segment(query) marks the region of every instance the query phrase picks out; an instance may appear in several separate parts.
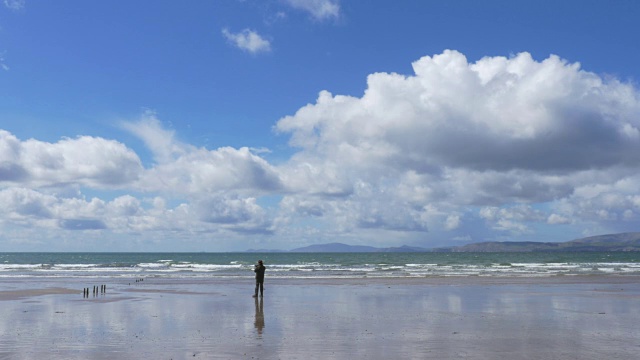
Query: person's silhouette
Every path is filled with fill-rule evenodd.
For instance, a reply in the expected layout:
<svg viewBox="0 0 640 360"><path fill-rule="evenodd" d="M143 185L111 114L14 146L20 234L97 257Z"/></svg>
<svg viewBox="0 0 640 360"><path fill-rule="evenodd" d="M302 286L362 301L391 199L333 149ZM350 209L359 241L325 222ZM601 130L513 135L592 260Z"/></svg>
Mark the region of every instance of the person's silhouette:
<svg viewBox="0 0 640 360"><path fill-rule="evenodd" d="M264 286L263 287L266 267L264 265L262 260L258 260L258 262L254 267L255 276L256 282L255 292L253 296L253 297L257 297L260 292L260 294L261 298L263 296Z"/></svg>

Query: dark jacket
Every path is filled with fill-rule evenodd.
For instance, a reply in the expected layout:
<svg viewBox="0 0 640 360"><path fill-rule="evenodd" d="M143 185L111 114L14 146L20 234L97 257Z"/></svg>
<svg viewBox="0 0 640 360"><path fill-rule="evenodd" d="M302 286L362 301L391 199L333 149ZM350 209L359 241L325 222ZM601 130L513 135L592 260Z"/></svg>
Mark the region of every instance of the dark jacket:
<svg viewBox="0 0 640 360"><path fill-rule="evenodd" d="M256 273L255 277L257 282L263 282L266 268L264 265L259 265L254 268L254 272Z"/></svg>

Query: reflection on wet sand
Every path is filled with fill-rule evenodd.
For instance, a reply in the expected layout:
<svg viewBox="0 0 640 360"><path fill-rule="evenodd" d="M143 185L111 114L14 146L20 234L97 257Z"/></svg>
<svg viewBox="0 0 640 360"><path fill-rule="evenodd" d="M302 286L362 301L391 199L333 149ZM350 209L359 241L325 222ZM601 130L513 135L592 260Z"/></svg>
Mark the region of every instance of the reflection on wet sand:
<svg viewBox="0 0 640 360"><path fill-rule="evenodd" d="M263 307L263 299L261 296L259 299L255 297L255 318L254 325L257 331L259 337L263 336L262 335L263 329L265 325Z"/></svg>
<svg viewBox="0 0 640 360"><path fill-rule="evenodd" d="M472 358L478 360L505 358L527 359L588 360L637 358L637 340L640 336L639 318L640 277L603 277L573 278L558 278L501 279L493 280L461 278L412 280L369 279L365 281L331 280L283 280L269 291L269 315L265 318L263 298L254 299L253 307L246 293L246 286L252 279L190 282L157 278L145 285L146 292L134 291L126 283L109 285L110 291L103 297L86 299L81 296L85 279L21 279L11 282L0 278L0 359L47 359L56 360L82 357L94 360L172 358L243 358L320 359L365 358L369 360L402 358L411 359L443 359ZM68 293L59 288L79 289ZM265 320L269 320L269 330L265 331Z"/></svg>

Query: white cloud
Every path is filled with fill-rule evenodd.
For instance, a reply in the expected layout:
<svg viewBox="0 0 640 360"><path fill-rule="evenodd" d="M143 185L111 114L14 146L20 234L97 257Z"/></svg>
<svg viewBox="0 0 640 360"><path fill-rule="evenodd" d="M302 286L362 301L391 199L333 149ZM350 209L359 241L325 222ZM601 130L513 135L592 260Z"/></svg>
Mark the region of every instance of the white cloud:
<svg viewBox="0 0 640 360"><path fill-rule="evenodd" d="M322 20L339 17L340 13L340 6L338 0L283 0L292 7L296 9L304 11L310 14L314 19L318 20Z"/></svg>
<svg viewBox="0 0 640 360"><path fill-rule="evenodd" d="M448 230L453 230L459 227L461 222L461 217L458 215L450 215L446 217L445 228Z"/></svg>
<svg viewBox="0 0 640 360"><path fill-rule="evenodd" d="M31 139L23 142L7 131L0 130L0 200L3 204L0 219L7 226L43 228L61 231L95 231L132 234L154 231L187 234L194 232L205 233L227 232L236 233L271 234L274 215L265 212L257 202L255 196L274 192L282 187L277 171L263 159L247 148L236 149L229 147L212 150L198 148L178 141L173 131L167 130L153 114L145 113L139 120L121 123L121 127L142 139L153 154L154 162L145 169L136 154L118 141L82 136L75 139L64 139L54 144ZM102 192L115 189L130 193L109 200L98 197L86 201L82 192ZM150 199L139 198L140 194L154 196ZM269 149L257 149L264 154Z"/></svg>
<svg viewBox="0 0 640 360"><path fill-rule="evenodd" d="M187 153L169 162L160 163L146 171L139 181L140 190L163 192L178 194L187 194L214 193L232 191L253 191L258 192L272 191L281 187L280 179L276 171L263 159L251 153L248 148L235 149L230 147L226 147L215 150L198 149L194 148Z"/></svg>
<svg viewBox="0 0 640 360"><path fill-rule="evenodd" d="M0 130L0 184L28 184L35 187L62 186L73 184L96 187L111 188L121 187L136 181L141 174L142 169L139 159L135 153L124 145L115 141L86 136L82 136L74 139L63 139L55 143L48 143L31 139L23 142L4 130Z"/></svg>
<svg viewBox="0 0 640 360"><path fill-rule="evenodd" d="M550 224L568 224L571 222L568 218L561 215L556 214L552 214L548 216L547 222Z"/></svg>
<svg viewBox="0 0 640 360"><path fill-rule="evenodd" d="M197 215L199 219L207 223L217 224L229 230L244 233L269 233L271 225L270 221L264 209L257 205L255 198L232 198L231 197L208 197L203 199L197 200L195 206Z"/></svg>
<svg viewBox="0 0 640 360"><path fill-rule="evenodd" d="M13 187L0 190L0 200L4 206L0 209L0 224L6 227L12 224L27 228L38 228L50 231L102 231L114 233L168 232L181 233L198 232L202 234L229 231L239 233L263 233L268 234L272 231L270 219L262 208L258 206L253 198L217 198L211 197L194 201L193 204L179 204L172 208L166 208L164 199L156 198L152 200L149 207L130 195L126 195L107 201L96 198L89 200L79 197L64 197L24 188Z"/></svg>
<svg viewBox="0 0 640 360"><path fill-rule="evenodd" d="M26 1L24 0L4 0L4 6L8 8L15 11L18 10L22 10L25 6Z"/></svg>
<svg viewBox="0 0 640 360"><path fill-rule="evenodd" d="M570 196L562 199L556 206L556 212L560 215L570 218L578 218L587 221L597 222L601 220L618 221L623 224L627 223L631 225L640 220L640 175L634 174L623 177L617 181L610 178L593 178L591 182L576 187L576 191Z"/></svg>
<svg viewBox="0 0 640 360"><path fill-rule="evenodd" d="M539 223L547 220L544 215L544 213L529 206L523 205L517 205L512 207L505 207L501 208L497 207L484 207L479 212L480 217L486 220L493 229L501 231L508 231L516 233L525 233L531 230L525 223Z"/></svg>
<svg viewBox="0 0 640 360"><path fill-rule="evenodd" d="M21 222L31 218L38 219L47 219L52 217L52 213L51 204L56 201L53 196L48 196L26 188L12 188L0 190L0 199L3 205L0 210L4 215L2 219Z"/></svg>
<svg viewBox="0 0 640 360"><path fill-rule="evenodd" d="M166 162L185 153L185 149L177 142L174 136L174 131L168 130L163 127L161 123L153 112L147 110L138 121L132 122L121 122L121 127L135 135L143 141L147 147L153 152L155 160L159 162Z"/></svg>
<svg viewBox="0 0 640 360"><path fill-rule="evenodd" d="M128 122L123 122L121 126L144 141L148 148L152 151L155 163L141 174L136 184L139 191L148 192L157 192L182 196L196 196L203 193L212 194L232 191L253 193L258 194L277 190L282 187L280 176L275 168L249 148L245 147L237 149L229 147L224 147L213 150L197 147L178 141L173 131L166 130L154 114L146 113L139 120ZM258 153L269 153L268 149L261 148L254 151Z"/></svg>
<svg viewBox="0 0 640 360"><path fill-rule="evenodd" d="M422 58L413 64L415 76L381 73L369 75L368 88L362 98L333 96L327 92L321 93L316 104L301 108L296 115L282 118L277 125L278 131L292 133L292 144L314 152L331 156L333 151L346 152L349 161L374 151L366 160L393 163L422 172L428 171L432 166L503 172L511 170L544 171L556 172L608 167L619 164L640 165L640 143L629 134L640 127L637 115L640 109L633 87L613 80L608 82L554 56L540 62L534 61L528 53L522 53L513 58L484 58L470 65L463 55L454 51L447 51L440 55Z"/></svg>
<svg viewBox="0 0 640 360"><path fill-rule="evenodd" d="M455 228L455 214L464 213L467 206L488 206L505 207L509 210L488 223L491 228L525 233L529 231L527 223L545 223L551 214L529 209L527 215L513 204L555 203L561 199L579 200L572 195L588 187L632 180L640 163L640 142L637 135L640 128L640 105L638 91L632 85L601 77L555 56L537 62L526 52L512 57L487 57L471 63L457 51L446 51L442 54L423 58L413 63L414 75L379 73L369 75L364 96L356 97L320 92L316 103L304 106L293 115L280 119L275 127L277 132L291 135L290 144L300 150L287 165L283 177L286 184L299 193L339 197L352 201L357 192L354 184L363 184L375 190L370 197L359 195L360 209L368 209L382 193L389 194L388 219L407 209L428 205L440 211L444 227ZM611 201L621 214L626 203ZM617 189L627 195L637 194L636 190ZM630 218L628 211L619 217ZM556 214L573 220L568 214Z"/></svg>
<svg viewBox="0 0 640 360"><path fill-rule="evenodd" d="M235 46L242 50L249 52L254 54L262 52L269 52L271 49L271 43L256 32L249 29L245 29L238 33L232 33L227 29L223 29L222 33L225 38Z"/></svg>
<svg viewBox="0 0 640 360"><path fill-rule="evenodd" d="M5 71L9 71L10 68L9 67L5 62L4 53L0 53L0 68L1 68Z"/></svg>

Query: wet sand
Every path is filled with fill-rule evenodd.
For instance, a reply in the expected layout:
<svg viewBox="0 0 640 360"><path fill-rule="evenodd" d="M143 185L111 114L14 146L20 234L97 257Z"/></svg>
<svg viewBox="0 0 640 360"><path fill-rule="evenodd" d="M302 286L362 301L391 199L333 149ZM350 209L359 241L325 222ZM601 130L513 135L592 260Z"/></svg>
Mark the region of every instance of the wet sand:
<svg viewBox="0 0 640 360"><path fill-rule="evenodd" d="M612 277L370 279L354 280L304 280L266 279L264 299L253 299L253 279L145 279L141 282L109 279L1 279L0 287L0 359L345 359L498 359L634 359L640 351L640 278L616 276ZM106 283L107 293L83 297L82 288Z"/></svg>

